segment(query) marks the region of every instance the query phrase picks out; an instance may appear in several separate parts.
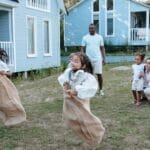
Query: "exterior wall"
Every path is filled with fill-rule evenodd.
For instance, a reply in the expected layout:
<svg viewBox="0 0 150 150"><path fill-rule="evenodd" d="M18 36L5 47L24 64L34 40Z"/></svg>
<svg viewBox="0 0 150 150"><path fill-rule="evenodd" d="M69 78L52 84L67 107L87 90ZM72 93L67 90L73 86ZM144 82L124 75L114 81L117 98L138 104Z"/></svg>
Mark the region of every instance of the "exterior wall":
<svg viewBox="0 0 150 150"><path fill-rule="evenodd" d="M10 40L9 33L10 32L9 29L9 20L10 22L9 17L9 12L7 11L0 11L0 41L9 41Z"/></svg>
<svg viewBox="0 0 150 150"><path fill-rule="evenodd" d="M112 36L107 36L106 33L107 27L106 18L107 20L106 0L100 0L100 5L99 24L99 33L103 36L105 43L105 44L112 45L127 45L129 44L130 34L130 15L132 11L145 11L148 9L147 8L137 3L135 3L129 0L124 0L122 3L122 0L114 0L114 35ZM81 45L81 41L84 34L85 35L88 31L88 24L91 22L92 18L91 0L85 0L85 2L84 2L75 8L71 11L70 11L68 16L65 16L65 46L77 46Z"/></svg>
<svg viewBox="0 0 150 150"><path fill-rule="evenodd" d="M18 72L22 71L26 71L34 69L46 68L60 65L60 53L59 32L60 28L59 23L59 10L56 1L51 1L51 8L50 12L46 12L33 9L29 8L26 7L26 0L22 1L20 1L19 6L19 7L14 8L14 30L15 30L14 34L15 39L16 59L16 67L15 71ZM36 29L36 46L37 56L35 57L28 57L27 54L27 16L31 16L35 17L36 21L35 23ZM51 46L52 56L44 56L44 50L43 23L44 19L48 19L50 22L51 28L50 32Z"/></svg>
<svg viewBox="0 0 150 150"><path fill-rule="evenodd" d="M86 0L77 7L71 10L67 16L65 16L65 23L64 28L65 32L64 36L65 41L64 42L65 46L76 46L81 45L81 41L83 36L88 33L88 25L92 22L92 18L91 9L92 11L91 4L91 0Z"/></svg>
<svg viewBox="0 0 150 150"><path fill-rule="evenodd" d="M106 18L107 19L106 0L102 0L103 3L101 4L102 6L102 10L100 12L100 19L102 23L101 28L101 33L104 38L105 44L112 45L127 45L128 43L128 29L130 20L129 17L129 1L125 0L122 4L122 0L114 0L114 35L110 36L107 36L107 22Z"/></svg>

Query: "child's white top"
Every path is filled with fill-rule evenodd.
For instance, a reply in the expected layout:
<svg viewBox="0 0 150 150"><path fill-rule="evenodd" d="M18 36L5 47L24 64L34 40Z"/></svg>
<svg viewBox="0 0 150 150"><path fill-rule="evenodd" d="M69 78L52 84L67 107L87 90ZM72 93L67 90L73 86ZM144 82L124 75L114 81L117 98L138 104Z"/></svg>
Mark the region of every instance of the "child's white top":
<svg viewBox="0 0 150 150"><path fill-rule="evenodd" d="M98 84L97 81L93 75L89 73L85 72L82 70L76 71L78 72L73 72L71 68L68 68L63 74L58 77L58 80L62 87L64 83L67 82L70 84L71 88L72 89L76 91L77 92L77 96L81 99L88 100L92 97L95 96L96 93L98 88Z"/></svg>
<svg viewBox="0 0 150 150"><path fill-rule="evenodd" d="M7 64L0 60L0 71L7 71L5 72L9 71L9 69L7 65Z"/></svg>
<svg viewBox="0 0 150 150"><path fill-rule="evenodd" d="M140 74L145 72L144 71L145 64L138 64L140 65L136 64L134 64L132 65L133 75L133 81L140 80Z"/></svg>

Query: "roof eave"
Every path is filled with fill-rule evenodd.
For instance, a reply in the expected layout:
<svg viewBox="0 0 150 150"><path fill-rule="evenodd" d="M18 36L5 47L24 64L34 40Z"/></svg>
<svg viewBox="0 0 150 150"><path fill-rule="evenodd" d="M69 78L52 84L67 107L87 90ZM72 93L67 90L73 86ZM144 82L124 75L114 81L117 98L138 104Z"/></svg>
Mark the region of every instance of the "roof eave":
<svg viewBox="0 0 150 150"><path fill-rule="evenodd" d="M0 5L8 7L16 7L20 4L18 2L7 0L0 0Z"/></svg>
<svg viewBox="0 0 150 150"><path fill-rule="evenodd" d="M65 7L64 1L62 0L57 0L57 3L60 10L62 10L63 14L66 14L67 12L67 11Z"/></svg>
<svg viewBox="0 0 150 150"><path fill-rule="evenodd" d="M150 9L150 5L140 2L133 0L129 0L135 3L139 4Z"/></svg>

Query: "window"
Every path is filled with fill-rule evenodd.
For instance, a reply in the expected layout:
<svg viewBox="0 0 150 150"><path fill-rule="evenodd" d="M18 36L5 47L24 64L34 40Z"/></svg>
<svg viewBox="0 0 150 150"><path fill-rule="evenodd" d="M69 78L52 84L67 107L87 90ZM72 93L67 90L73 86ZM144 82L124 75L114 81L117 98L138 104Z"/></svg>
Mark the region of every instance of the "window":
<svg viewBox="0 0 150 150"><path fill-rule="evenodd" d="M93 17L93 22L96 27L96 32L99 33L99 15L96 15L96 13Z"/></svg>
<svg viewBox="0 0 150 150"><path fill-rule="evenodd" d="M93 5L93 10L94 12L98 12L99 10L99 0L94 0Z"/></svg>
<svg viewBox="0 0 150 150"><path fill-rule="evenodd" d="M113 18L107 18L107 35L113 35Z"/></svg>
<svg viewBox="0 0 150 150"><path fill-rule="evenodd" d="M99 0L93 0L93 22L96 27L96 32L99 33L99 9L100 11L99 6Z"/></svg>
<svg viewBox="0 0 150 150"><path fill-rule="evenodd" d="M50 21L44 21L44 54L50 54L50 32L49 25L50 27L49 22Z"/></svg>
<svg viewBox="0 0 150 150"><path fill-rule="evenodd" d="M107 9L108 11L113 10L113 4L114 6L113 0L107 0Z"/></svg>
<svg viewBox="0 0 150 150"><path fill-rule="evenodd" d="M36 49L35 46L35 18L33 17L27 17L27 45L28 55L31 56L35 55L36 54L36 50L34 49Z"/></svg>
<svg viewBox="0 0 150 150"><path fill-rule="evenodd" d="M46 11L44 10L49 10L50 7L49 6L50 0L27 0L27 5L28 7L38 9L43 10Z"/></svg>
<svg viewBox="0 0 150 150"><path fill-rule="evenodd" d="M106 31L107 29L106 34L108 36L113 36L114 32L114 10L113 12L114 8L114 1L112 0L107 0L107 4L106 2L107 8L106 6L107 10L107 14L106 12L107 15L106 20L107 24Z"/></svg>

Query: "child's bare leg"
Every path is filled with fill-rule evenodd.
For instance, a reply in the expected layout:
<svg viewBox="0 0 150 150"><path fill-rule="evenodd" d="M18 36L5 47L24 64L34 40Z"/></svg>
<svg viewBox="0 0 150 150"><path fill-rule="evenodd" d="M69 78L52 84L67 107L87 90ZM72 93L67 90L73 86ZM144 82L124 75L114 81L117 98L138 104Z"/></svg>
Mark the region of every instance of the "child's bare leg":
<svg viewBox="0 0 150 150"><path fill-rule="evenodd" d="M134 103L138 102L137 101L137 95L136 91L132 90L134 91L132 91L134 99Z"/></svg>
<svg viewBox="0 0 150 150"><path fill-rule="evenodd" d="M137 101L136 105L138 106L142 103L141 102L142 91L137 91Z"/></svg>

